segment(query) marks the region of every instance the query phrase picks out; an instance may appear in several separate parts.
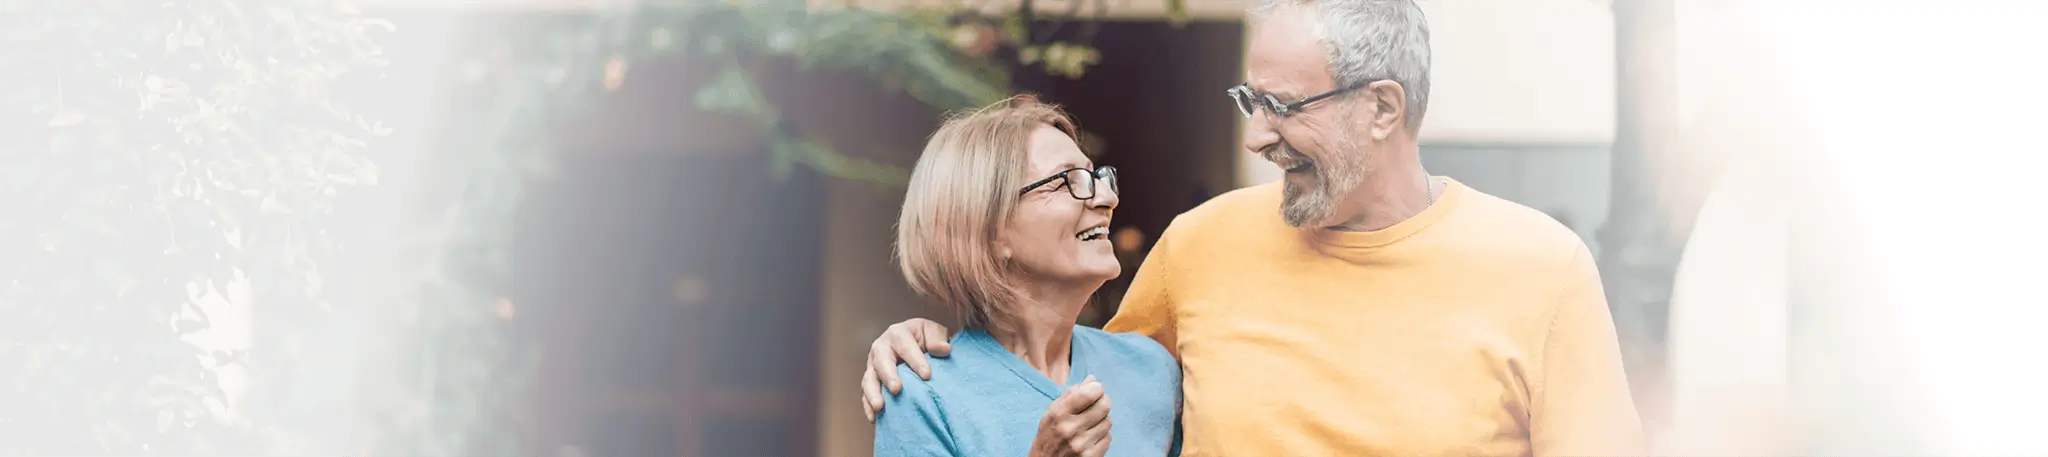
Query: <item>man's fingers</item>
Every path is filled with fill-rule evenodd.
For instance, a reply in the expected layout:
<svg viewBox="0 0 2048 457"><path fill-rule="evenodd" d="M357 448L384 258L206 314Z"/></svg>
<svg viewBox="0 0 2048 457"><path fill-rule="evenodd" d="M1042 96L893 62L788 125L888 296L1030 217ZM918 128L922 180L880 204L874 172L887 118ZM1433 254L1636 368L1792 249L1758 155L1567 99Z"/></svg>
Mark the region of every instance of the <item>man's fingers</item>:
<svg viewBox="0 0 2048 457"><path fill-rule="evenodd" d="M887 345L886 350L894 362L900 362L906 364L922 379L929 380L931 375L929 365L923 353L922 343L918 339L915 328L907 323L900 323L891 326L883 338Z"/></svg>
<svg viewBox="0 0 2048 457"><path fill-rule="evenodd" d="M868 369L872 376L878 380L880 384L887 387L891 394L900 393L901 382L897 375L895 353L886 344L886 335L883 340L879 340L870 348Z"/></svg>
<svg viewBox="0 0 2048 457"><path fill-rule="evenodd" d="M885 405L885 399L881 392L881 386L874 369L871 367L865 370L861 383L862 391L862 403L864 412L870 423L874 422L876 415Z"/></svg>
<svg viewBox="0 0 2048 457"><path fill-rule="evenodd" d="M932 321L924 319L916 319L919 337L923 342L923 349L933 357L949 357L951 348L947 335L947 330L944 326Z"/></svg>
<svg viewBox="0 0 2048 457"><path fill-rule="evenodd" d="M928 360L923 352L923 348L914 341L908 341L892 346L897 359L908 365L921 379L930 380L933 375Z"/></svg>

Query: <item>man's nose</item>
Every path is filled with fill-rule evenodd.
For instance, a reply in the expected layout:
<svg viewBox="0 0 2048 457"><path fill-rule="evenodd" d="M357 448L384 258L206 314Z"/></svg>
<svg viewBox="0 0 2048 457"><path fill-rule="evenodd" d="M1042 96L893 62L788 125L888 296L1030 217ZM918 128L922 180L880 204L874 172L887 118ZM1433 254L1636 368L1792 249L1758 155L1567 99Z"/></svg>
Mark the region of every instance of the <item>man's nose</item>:
<svg viewBox="0 0 2048 457"><path fill-rule="evenodd" d="M1272 147L1280 141L1281 137L1273 127L1270 117L1262 111L1256 112L1245 121L1243 146L1247 153L1257 154Z"/></svg>

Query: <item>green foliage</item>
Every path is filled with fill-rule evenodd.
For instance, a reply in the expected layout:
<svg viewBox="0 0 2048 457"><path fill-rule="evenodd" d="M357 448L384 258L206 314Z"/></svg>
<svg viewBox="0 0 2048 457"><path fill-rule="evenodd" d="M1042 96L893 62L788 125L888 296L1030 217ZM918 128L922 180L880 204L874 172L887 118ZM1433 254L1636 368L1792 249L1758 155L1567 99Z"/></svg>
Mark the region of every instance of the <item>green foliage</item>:
<svg viewBox="0 0 2048 457"><path fill-rule="evenodd" d="M209 291L227 292L238 276L246 278L249 302L262 302L266 317L312 320L328 312L318 264L341 248L324 230L337 194L378 180L377 168L362 155L367 141L384 130L351 112L327 92L341 78L384 63L369 33L386 26L332 0L137 2L124 0L0 1L0 98L0 119L10 125L0 186L8 207L0 226L0 275L9 279L0 289L0 364L8 390L0 399L0 455L245 455L268 445L246 425L263 417L262 409L231 405L216 370L236 366L258 378L290 371L297 358L288 351L206 351L185 338L209 327L212 319L194 302Z"/></svg>
<svg viewBox="0 0 2048 457"><path fill-rule="evenodd" d="M633 13L626 40L614 52L628 61L681 53L697 62L719 66L718 77L697 91L697 108L744 119L768 134L767 143L780 172L795 163L812 167L831 175L892 186L907 181L908 170L836 153L827 146L786 129L781 110L767 99L756 84L761 80L747 64L755 58L791 59L802 69L851 70L902 89L907 95L936 107L954 109L986 105L1006 95L1008 83L1006 70L987 61L963 56L940 38L945 29L934 14L889 14L857 9L812 10L801 2L773 1L744 4L706 2L690 6L642 9Z"/></svg>
<svg viewBox="0 0 2048 457"><path fill-rule="evenodd" d="M679 55L713 69L715 77L696 91L696 108L745 120L762 132L779 170L805 165L835 176L887 186L907 182L907 169L840 154L787 128L782 112L757 85L756 62L780 58L802 69L851 71L942 110L983 106L1008 95L1012 63L984 53L969 52L977 45L959 40L976 23L962 20L958 7L886 13L857 9L808 9L803 1L773 0L748 2L651 2L590 17L557 18L535 27L509 27L477 40L487 48L461 50L458 55L484 56L470 90L482 95L469 111L486 115L461 118L451 131L473 132L439 153L449 178L464 183L451 212L420 243L414 263L424 268L418 315L395 333L408 336L415 350L404 371L406 391L394 405L386 405L374 452L385 455L528 455L547 450L521 449L516 410L539 355L515 336L489 306L507 286L507 229L527 178L546 171L554 127L586 115L606 96L609 72L628 72L638 61ZM1013 48L1043 48L1056 45L1068 51L1064 59L1029 61L1057 74L1078 78L1094 51L1077 43L1027 43L1012 35Z"/></svg>
<svg viewBox="0 0 2048 457"><path fill-rule="evenodd" d="M1167 17L1170 22L1177 26L1183 26L1192 20L1191 15L1187 8L1186 0L1164 0L1166 5Z"/></svg>
<svg viewBox="0 0 2048 457"><path fill-rule="evenodd" d="M499 29L476 38L488 48L458 50L454 55L483 56L453 97L466 115L452 117L437 127L453 134L434 150L430 175L450 183L449 195L432 196L423 226L411 238L396 241L404 251L405 277L418 279L399 308L404 314L387 333L402 341L395 396L376 406L371 456L544 455L551 451L522 447L522 407L542 354L513 327L516 321L501 313L517 311L507 297L511 285L511 247L516 214L530 180L549 172L555 128L585 115L602 96L602 72L613 37L607 33L621 17L614 15L587 20L578 18L539 29Z"/></svg>
<svg viewBox="0 0 2048 457"><path fill-rule="evenodd" d="M520 455L518 409L539 354L519 340L496 306L507 289L512 216L528 179L546 169L551 128L583 115L605 95L607 66L680 54L722 72L695 97L698 108L743 119L761 128L780 167L806 166L851 179L893 186L908 178L905 169L844 155L786 128L781 112L762 92L751 62L782 58L803 68L852 71L938 108L982 106L1008 94L1008 74L1026 66L1075 78L1097 57L1082 43L1030 42L1014 17L965 22L957 6L890 14L856 9L811 10L800 1L696 2L632 7L527 35L499 37L507 52L472 112L444 129L466 133L432 157L434 179L455 182L455 195L409 240L338 239L330 230L337 199L355 187L378 184L379 170L365 152L387 129L354 113L331 92L339 82L386 64L374 37L392 25L365 17L345 0L193 0L166 2L115 0L0 0L0 121L8 125L0 183L6 217L0 219L0 308L0 365L0 455L311 455L366 450L378 455ZM372 311L399 315L374 333L406 342L394 394L369 406L376 426L366 444L348 440L290 390L325 360L309 359L305 348L342 342L303 334L338 316L321 266L364 246L388 249L405 248L404 301ZM230 293L237 307L260 303L259 332L249 350L210 351L187 340L214 324L201 298ZM251 388L237 397L222 387L225 372L247 373ZM1015 52L990 54L988 35Z"/></svg>
<svg viewBox="0 0 2048 457"><path fill-rule="evenodd" d="M943 111L983 106L1010 94L1009 75L1019 67L1037 66L1052 74L1078 79L1101 56L1083 43L1052 41L1035 43L1025 36L1021 15L987 18L956 2L891 14L856 8L815 9L795 0L765 0L747 2L705 2L643 6L622 14L632 18L612 53L628 62L680 53L696 62L720 67L718 78L698 90L697 108L746 120L768 135L766 141L780 171L796 164L812 167L832 176L892 186L908 181L907 169L840 154L825 145L787 129L781 111L757 87L758 76L750 63L760 59L788 59L801 69L852 71ZM1180 0L1167 0L1173 11L1186 11ZM1009 54L995 53L1000 47L1015 51Z"/></svg>
<svg viewBox="0 0 2048 457"><path fill-rule="evenodd" d="M961 108L991 103L1007 93L1007 70L985 60L963 56L938 38L937 16L889 14L860 10L810 11L799 2L689 2L603 11L595 17L564 16L486 28L484 36L473 37L480 48L458 50L454 55L473 56L475 68L456 98L475 116L460 116L446 127L454 143L436 151L436 175L459 183L457 194L419 239L407 240L409 265L420 267L417 301L403 308L418 311L389 332L407 341L396 399L379 406L371 452L380 455L531 455L549 451L521 448L520 408L539 356L492 307L509 286L509 228L527 180L546 171L557 127L589 114L606 96L608 71L625 71L641 60L683 55L700 65L715 65L716 76L695 94L697 108L747 121L770 135L766 140L780 167L809 166L846 178L889 185L908 179L904 169L843 155L785 129L781 109L768 101L748 63L764 59L788 59L803 68L849 70L891 83L934 107Z"/></svg>
<svg viewBox="0 0 2048 457"><path fill-rule="evenodd" d="M549 450L521 448L518 409L540 354L521 341L491 306L509 285L509 228L527 179L546 171L555 127L589 114L619 75L643 60L679 56L714 69L716 77L696 91L696 108L747 121L762 133L779 169L805 165L834 176L885 185L907 182L907 169L840 154L786 127L783 112L762 90L756 64L764 59L780 59L807 70L850 71L940 109L981 107L1009 94L1009 74L1031 64L1055 74L1078 78L1098 56L1082 43L1030 42L1015 27L1000 40L1017 54L990 54L985 43L966 38L989 36L956 5L894 14L856 9L811 9L801 0L756 1L620 2L628 6L588 18L568 16L534 28L510 28L478 41L494 48L464 50L460 55L494 56L481 63L490 77L467 89L481 95L469 113L445 129L464 133L437 158L443 176L461 183L459 194L424 237L409 242L422 278L414 315L393 332L412 344L397 403L384 406L372 451L381 455L532 455ZM994 22L1016 24L1014 15ZM1027 49L1046 51L1025 59Z"/></svg>

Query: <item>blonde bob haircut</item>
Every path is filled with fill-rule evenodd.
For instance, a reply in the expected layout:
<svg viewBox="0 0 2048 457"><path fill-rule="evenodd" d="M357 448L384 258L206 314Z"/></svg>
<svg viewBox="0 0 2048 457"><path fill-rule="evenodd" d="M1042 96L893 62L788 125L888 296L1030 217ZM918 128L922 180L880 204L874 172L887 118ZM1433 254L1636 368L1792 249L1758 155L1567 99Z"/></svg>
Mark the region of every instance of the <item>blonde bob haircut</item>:
<svg viewBox="0 0 2048 457"><path fill-rule="evenodd" d="M1043 126L1053 126L1073 138L1078 138L1072 120L1056 106L1042 103L1030 95L1019 95L978 110L953 114L929 139L912 172L897 226L895 256L910 288L954 313L962 328L990 329L1008 327L1004 319L1019 300L1016 285L1010 281L1011 265L997 253L996 236L1017 204L1019 188L1024 184L1032 132Z"/></svg>

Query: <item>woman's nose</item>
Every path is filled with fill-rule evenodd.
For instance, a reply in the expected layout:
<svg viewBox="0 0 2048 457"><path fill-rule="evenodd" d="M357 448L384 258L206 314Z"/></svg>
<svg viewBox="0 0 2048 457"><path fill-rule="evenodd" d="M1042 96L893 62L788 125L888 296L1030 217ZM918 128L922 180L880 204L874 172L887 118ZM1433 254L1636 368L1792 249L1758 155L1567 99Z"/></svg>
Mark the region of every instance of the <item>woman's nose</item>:
<svg viewBox="0 0 2048 457"><path fill-rule="evenodd" d="M1117 190L1105 179L1097 179L1095 185L1096 191L1094 197L1088 200L1089 205L1094 208L1113 209L1121 202Z"/></svg>

